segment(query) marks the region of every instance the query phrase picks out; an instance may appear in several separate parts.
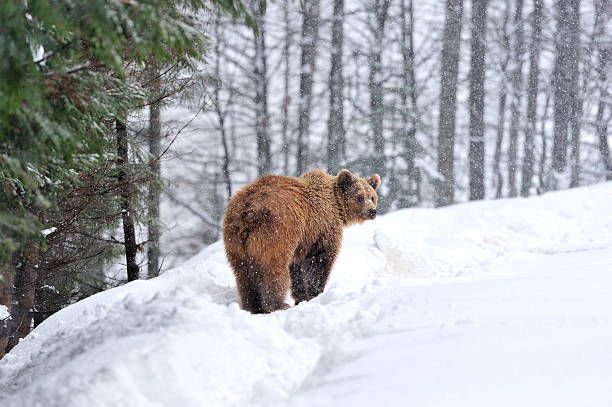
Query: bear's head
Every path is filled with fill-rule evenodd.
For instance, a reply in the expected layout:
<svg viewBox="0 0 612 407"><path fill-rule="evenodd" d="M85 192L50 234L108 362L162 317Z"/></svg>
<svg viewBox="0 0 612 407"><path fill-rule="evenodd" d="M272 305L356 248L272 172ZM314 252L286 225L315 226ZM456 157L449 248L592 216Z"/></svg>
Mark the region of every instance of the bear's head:
<svg viewBox="0 0 612 407"><path fill-rule="evenodd" d="M376 218L376 208L378 200L376 190L380 186L381 180L379 175L375 174L368 178L362 178L355 176L347 170L343 169L338 174L336 180L341 197L341 204L344 205L344 209L346 216L345 222L348 224L355 223L362 223L363 221Z"/></svg>

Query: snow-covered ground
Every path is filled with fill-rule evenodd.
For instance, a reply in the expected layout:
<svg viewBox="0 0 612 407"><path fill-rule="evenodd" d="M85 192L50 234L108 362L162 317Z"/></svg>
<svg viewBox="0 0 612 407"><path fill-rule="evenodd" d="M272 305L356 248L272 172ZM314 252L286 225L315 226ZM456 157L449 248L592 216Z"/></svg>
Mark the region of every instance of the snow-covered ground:
<svg viewBox="0 0 612 407"><path fill-rule="evenodd" d="M370 406L374 405L457 406L525 405L612 406L612 182L528 199L475 202L442 209L401 210L346 231L343 248L324 294L309 302L271 315L251 315L239 309L233 279L220 243L214 244L180 267L149 281L139 281L93 296L53 315L0 361L0 406L13 406Z"/></svg>

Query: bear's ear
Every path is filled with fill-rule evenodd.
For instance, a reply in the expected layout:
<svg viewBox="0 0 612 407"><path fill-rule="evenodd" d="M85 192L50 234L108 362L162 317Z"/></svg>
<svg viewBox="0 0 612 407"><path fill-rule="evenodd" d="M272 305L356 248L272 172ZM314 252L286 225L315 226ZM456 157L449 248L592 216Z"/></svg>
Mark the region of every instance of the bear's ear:
<svg viewBox="0 0 612 407"><path fill-rule="evenodd" d="M372 188L376 190L380 186L381 182L381 179L379 175L377 174L375 174L367 180L370 186L372 186Z"/></svg>
<svg viewBox="0 0 612 407"><path fill-rule="evenodd" d="M349 187L354 183L355 183L355 179L353 175L348 170L344 169L338 173L337 178L337 182L340 188L343 192L346 192Z"/></svg>

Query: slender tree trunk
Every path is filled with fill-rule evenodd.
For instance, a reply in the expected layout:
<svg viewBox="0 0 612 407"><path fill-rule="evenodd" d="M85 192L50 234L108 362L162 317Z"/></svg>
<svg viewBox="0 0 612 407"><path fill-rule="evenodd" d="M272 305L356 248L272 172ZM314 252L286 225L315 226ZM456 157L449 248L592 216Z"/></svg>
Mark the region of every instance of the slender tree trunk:
<svg viewBox="0 0 612 407"><path fill-rule="evenodd" d="M571 121L571 174L569 187L574 188L580 185L581 174L580 151L580 133L582 121L581 119L582 113L582 102L579 96L577 96L574 101L575 105Z"/></svg>
<svg viewBox="0 0 612 407"><path fill-rule="evenodd" d="M508 2L505 7L502 28L502 32L504 56L500 67L502 80L499 91L498 114L498 121L495 148L494 154L493 167L495 194L496 199L502 198L503 189L503 176L500 168L500 164L502 152L502 146L505 129L506 106L508 82L507 71L511 51L510 46L510 37L507 28L510 17L510 5Z"/></svg>
<svg viewBox="0 0 612 407"><path fill-rule="evenodd" d="M269 173L271 168L271 141L269 131L268 92L267 69L266 42L266 38L265 15L256 3L253 14L259 31L255 38L254 75L256 88L254 101L256 120L255 126L257 146L257 167L259 176Z"/></svg>
<svg viewBox="0 0 612 407"><path fill-rule="evenodd" d="M496 199L502 198L503 192L503 176L500 167L500 163L502 151L503 136L505 128L506 100L506 93L504 88L500 90L498 109L498 121L494 157L494 162L493 171L495 179L495 195Z"/></svg>
<svg viewBox="0 0 612 407"><path fill-rule="evenodd" d="M283 81L284 86L283 89L282 118L282 128L281 132L282 138L282 142L281 149L283 157L283 174L289 174L289 158L290 154L289 141L289 106L291 101L290 94L290 47L292 39L292 28L290 27L289 14L289 7L288 2L283 2L283 10L285 35L283 51L283 66L284 64Z"/></svg>
<svg viewBox="0 0 612 407"><path fill-rule="evenodd" d="M7 346L9 341L12 313L11 315L13 287L13 280L11 271L7 265L2 265L0 268L0 305L5 306L10 316L4 318L0 318L0 359L2 359L7 350Z"/></svg>
<svg viewBox="0 0 612 407"><path fill-rule="evenodd" d="M512 80L512 89L510 106L511 118L509 133L508 168L508 175L509 197L516 197L518 193L516 178L517 162L518 140L518 135L521 117L520 113L522 90L522 64L524 42L523 17L523 0L516 0L516 5L513 23L515 43L514 42Z"/></svg>
<svg viewBox="0 0 612 407"><path fill-rule="evenodd" d="M453 203L455 186L454 173L454 146L457 84L461 29L463 9L463 0L447 0L446 7L446 18L443 39L441 62L438 139L438 170L443 179L436 186L436 206L443 206Z"/></svg>
<svg viewBox="0 0 612 407"><path fill-rule="evenodd" d="M572 0L572 13L573 21L571 33L571 40L572 52L574 59L571 66L571 112L569 121L571 134L571 142L570 151L571 165L570 188L579 186L581 177L580 150L580 134L582 123L583 108L581 90L579 85L581 50L580 32L581 34L580 15L580 0Z"/></svg>
<svg viewBox="0 0 612 407"><path fill-rule="evenodd" d="M33 315L33 324L34 328L41 324L44 320L59 310L55 303L57 302L57 295L50 289L46 286L51 273L40 266L37 271L37 278L36 285L37 289L35 293L35 311ZM43 266L49 260L42 251L38 262ZM43 290L42 287L46 287Z"/></svg>
<svg viewBox="0 0 612 407"><path fill-rule="evenodd" d="M399 94L401 107L400 122L403 148L404 152L403 157L405 161L408 180L408 186L406 190L406 196L400 201L401 207L410 207L418 205L421 201L420 190L421 175L419 169L416 165L416 157L421 148L416 138L418 110L417 105L417 96L415 72L414 66L415 62L414 53L414 21L413 0L409 0L407 7L406 0L401 1L401 24L402 28L401 47L403 67L401 72L402 84Z"/></svg>
<svg viewBox="0 0 612 407"><path fill-rule="evenodd" d="M226 189L227 198L228 202L232 195L232 186L230 170L229 168L230 164L230 153L228 145L227 137L224 120L225 120L225 115L221 113L220 118L221 138L221 142L223 149L223 156L222 169L224 181Z"/></svg>
<svg viewBox="0 0 612 407"><path fill-rule="evenodd" d="M612 162L611 164L607 135L608 122L604 118L604 113L606 109L606 105L605 100L608 96L606 85L606 70L611 50L602 48L599 52L598 70L599 82L599 99L596 120L596 132L598 136L599 144L599 150L606 177L606 180L612 180Z"/></svg>
<svg viewBox="0 0 612 407"><path fill-rule="evenodd" d="M521 196L525 197L529 196L532 185L534 157L536 125L537 125L537 103L538 91L539 69L539 62L541 42L541 29L543 6L543 0L534 0L534 8L532 16L532 30L529 57L528 95L527 106L527 126L525 136L524 150L522 168L521 191Z"/></svg>
<svg viewBox="0 0 612 407"><path fill-rule="evenodd" d="M213 218L217 220L215 223L215 237L220 237L222 232L222 228L221 221L222 220L225 206L225 200L221 199L221 194L218 193L219 186L221 183L220 179L222 175L217 171L215 171L211 189L212 193L211 194L212 214Z"/></svg>
<svg viewBox="0 0 612 407"><path fill-rule="evenodd" d="M222 167L223 177L226 189L227 197L228 201L232 195L232 186L229 165L230 167L231 155L229 149L227 132L225 122L227 112L222 109L220 96L221 88L220 80L217 79L214 86L213 93L215 109L217 116L221 138L221 144L223 148L223 158ZM221 34L219 30L221 22L220 21L220 12L217 12L215 27L215 65L215 76L219 79L221 74L221 69L220 65L221 61Z"/></svg>
<svg viewBox="0 0 612 407"><path fill-rule="evenodd" d="M332 33L331 68L329 78L330 101L329 106L328 135L327 157L328 159L328 172L334 174L340 170L340 164L344 158L342 155L345 137L343 104L344 100L343 93L344 89L343 68L343 32L344 10L344 0L334 0L334 5L332 29Z"/></svg>
<svg viewBox="0 0 612 407"><path fill-rule="evenodd" d="M576 90L573 85L575 73L578 69L577 52L573 32L580 29L578 16L579 0L559 0L557 7L557 29L555 47L556 55L553 76L554 102L554 123L552 165L553 171L562 172L566 168L567 158L568 133L572 112L575 108L574 95Z"/></svg>
<svg viewBox="0 0 612 407"><path fill-rule="evenodd" d="M409 177L411 177L411 187L409 191L414 198L411 202L412 206L420 205L422 199L421 192L421 184L422 180L420 168L416 166L416 157L418 152L422 151L422 147L417 140L417 129L419 113L418 106L418 99L416 77L414 35L415 30L414 19L414 7L413 0L409 1L409 15L410 29L408 32L409 45L408 60L410 67L409 73L410 83L410 96L412 109L411 120L411 125L408 139L415 158L412 160L412 164L409 168Z"/></svg>
<svg viewBox="0 0 612 407"><path fill-rule="evenodd" d="M153 278L159 276L160 238L160 192L161 172L160 164L161 122L161 110L160 101L150 105L149 147L151 180L148 193L148 212L147 223L148 237L147 254L148 278ZM161 91L161 87L158 69L153 69L152 74L153 80L151 86L151 95L154 100L160 97Z"/></svg>
<svg viewBox="0 0 612 407"><path fill-rule="evenodd" d="M602 162L604 167L605 175L605 179L609 181L612 180L612 164L610 158L609 148L607 138L607 130L608 124L603 119L603 114L605 109L605 105L603 101L600 101L598 106L597 117L597 131L599 142L599 149Z"/></svg>
<svg viewBox="0 0 612 407"><path fill-rule="evenodd" d="M470 113L470 122L469 126L470 134L469 159L469 176L470 200L484 199L485 195L484 173L485 153L484 105L485 59L486 23L488 0L472 0L472 25L471 58L470 91L469 99Z"/></svg>
<svg viewBox="0 0 612 407"><path fill-rule="evenodd" d="M581 173L580 134L582 123L582 117L583 111L581 95L577 85L578 79L577 77L575 89L576 89L573 99L572 114L570 121L571 141L570 151L571 165L570 183L568 187L573 188L580 186ZM576 72L576 76L578 76L578 72Z"/></svg>
<svg viewBox="0 0 612 407"><path fill-rule="evenodd" d="M302 32L301 47L301 63L300 86L299 115L297 142L297 164L296 173L299 175L306 171L309 165L309 142L310 114L312 102L313 78L315 68L319 26L319 0L313 0L304 3Z"/></svg>
<svg viewBox="0 0 612 407"><path fill-rule="evenodd" d="M548 190L546 173L547 151L546 123L548 119L548 111L551 97L549 92L547 93L545 102L543 115L540 126L540 137L542 142L538 173L539 183L538 194L542 193Z"/></svg>
<svg viewBox="0 0 612 407"><path fill-rule="evenodd" d="M595 47L598 53L598 60L596 68L598 97L597 110L595 124L600 156L603 166L606 180L612 180L612 165L607 137L608 121L605 117L606 107L610 105L606 102L609 98L607 73L609 68L610 56L612 52L612 46L609 41L606 41L607 29L612 13L609 0L595 0L595 13L597 17L595 31Z"/></svg>
<svg viewBox="0 0 612 407"><path fill-rule="evenodd" d="M136 261L137 246L136 242L134 221L132 208L133 190L129 177L127 167L129 163L128 150L127 129L125 123L120 120L116 120L117 151L118 155L118 179L120 191L120 205L124 234L124 245L126 257L127 272L128 282L139 279L139 267Z"/></svg>
<svg viewBox="0 0 612 407"><path fill-rule="evenodd" d="M392 111L390 115L390 135L391 153L388 162L388 177L390 181L388 185L388 191L385 199L389 204L386 208L387 210L394 207L394 203L398 202L400 191L402 187L398 172L398 143L401 136L400 132L405 132L405 129L398 129L397 122L397 115L398 111L394 103L392 106Z"/></svg>
<svg viewBox="0 0 612 407"><path fill-rule="evenodd" d="M372 134L372 140L374 149L373 159L369 161L369 169L368 173L378 173L383 177L385 173L385 141L383 131L384 113L385 109L384 104L384 95L382 71L382 58L384 34L390 0L375 0L374 6L375 12L374 16L375 20L372 24L371 29L373 33L373 42L369 57L370 72L369 77L370 109L370 123Z"/></svg>
<svg viewBox="0 0 612 407"><path fill-rule="evenodd" d="M6 350L8 352L23 338L31 331L33 314L35 307L35 291L39 267L40 249L40 242L34 242L29 245L21 262L15 268L15 272L12 297L13 301L10 313L12 318L9 323L10 334Z"/></svg>

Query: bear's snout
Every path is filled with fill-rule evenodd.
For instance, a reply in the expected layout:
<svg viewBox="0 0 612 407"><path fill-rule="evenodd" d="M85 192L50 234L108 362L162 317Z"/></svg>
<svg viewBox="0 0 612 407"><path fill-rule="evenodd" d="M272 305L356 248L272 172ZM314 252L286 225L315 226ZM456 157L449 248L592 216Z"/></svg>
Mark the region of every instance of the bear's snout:
<svg viewBox="0 0 612 407"><path fill-rule="evenodd" d="M376 208L371 208L373 209L369 209L368 214L370 218L371 219L375 219L377 212Z"/></svg>

